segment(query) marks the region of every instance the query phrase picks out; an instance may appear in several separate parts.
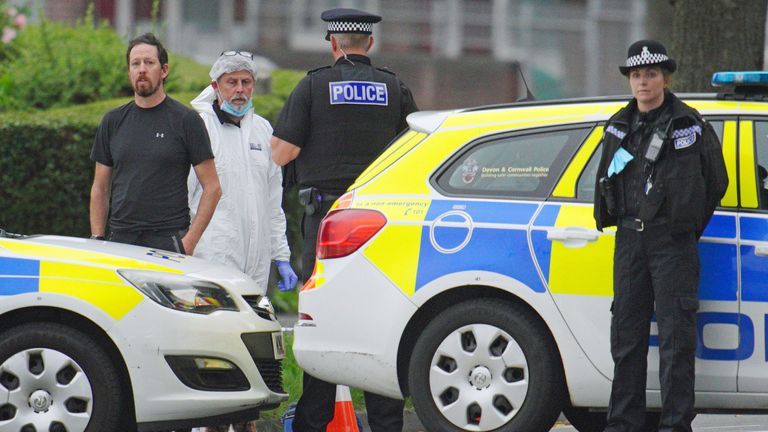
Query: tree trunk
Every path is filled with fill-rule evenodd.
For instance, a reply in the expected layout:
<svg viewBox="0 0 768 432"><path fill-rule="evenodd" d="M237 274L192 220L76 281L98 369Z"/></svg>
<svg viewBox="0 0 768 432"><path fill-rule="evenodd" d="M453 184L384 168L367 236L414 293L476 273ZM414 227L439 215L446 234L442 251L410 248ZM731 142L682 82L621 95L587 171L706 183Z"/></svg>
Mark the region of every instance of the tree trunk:
<svg viewBox="0 0 768 432"><path fill-rule="evenodd" d="M671 0L646 0L646 14L645 27L648 38L659 41L666 46L668 50L671 50L673 21L674 11Z"/></svg>
<svg viewBox="0 0 768 432"><path fill-rule="evenodd" d="M768 0L671 0L674 9L673 24L673 44L668 49L670 56L677 61L678 71L674 76L672 87L677 92L713 92L710 82L714 71L762 70L765 39L766 7Z"/></svg>

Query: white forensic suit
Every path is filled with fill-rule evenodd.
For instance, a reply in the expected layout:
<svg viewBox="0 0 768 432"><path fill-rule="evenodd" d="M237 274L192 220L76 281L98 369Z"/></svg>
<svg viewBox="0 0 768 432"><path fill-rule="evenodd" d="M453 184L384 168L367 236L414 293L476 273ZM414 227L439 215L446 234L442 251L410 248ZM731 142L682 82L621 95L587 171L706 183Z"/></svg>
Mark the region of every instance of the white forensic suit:
<svg viewBox="0 0 768 432"><path fill-rule="evenodd" d="M217 96L210 85L192 101L192 107L200 113L209 134L217 172L223 193L212 218L195 249L194 255L214 262L236 267L253 278L260 286L267 287L271 260L290 261L290 253L286 236L286 221L282 206L282 169L272 161L270 143L272 128L268 121L250 111L242 119L239 127L229 123L221 123L211 105ZM193 218L203 190L192 171L188 180L190 210Z"/></svg>

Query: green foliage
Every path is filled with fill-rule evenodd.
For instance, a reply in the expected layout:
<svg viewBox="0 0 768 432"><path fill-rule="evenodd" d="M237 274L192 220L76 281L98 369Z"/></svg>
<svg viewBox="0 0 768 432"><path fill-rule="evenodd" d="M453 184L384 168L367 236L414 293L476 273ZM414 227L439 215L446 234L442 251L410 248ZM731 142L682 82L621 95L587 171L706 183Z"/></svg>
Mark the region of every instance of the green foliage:
<svg viewBox="0 0 768 432"><path fill-rule="evenodd" d="M18 38L15 45L18 53L0 65L0 73L9 83L3 87L3 98L6 104L5 108L28 109L41 109L79 104L133 93L127 78L124 56L126 44L106 25L93 26L89 23L81 23L74 26L61 23L43 21L40 25L29 26Z"/></svg>
<svg viewBox="0 0 768 432"><path fill-rule="evenodd" d="M18 35L27 26L27 12L26 8L18 8L14 6L9 6L5 0L0 0L0 62L11 56L15 55L17 51L14 46L14 42Z"/></svg>
<svg viewBox="0 0 768 432"><path fill-rule="evenodd" d="M87 235L87 223L89 187L88 182L93 167L88 158L88 149L93 138L93 125L76 119L58 115L45 118L32 115L17 114L2 117L0 129L0 178L0 202L4 203L0 218L0 225L12 230L23 230L29 233L47 232L68 233L79 235Z"/></svg>
<svg viewBox="0 0 768 432"><path fill-rule="evenodd" d="M94 24L88 13L85 19L74 25L64 23L43 21L39 24L28 27L14 42L15 54L0 64L0 110L15 110L46 109L74 105L134 94L127 76L127 68L125 56L127 45L106 23ZM188 58L170 53L169 58L170 72L165 84L165 90L169 93L200 90L209 83L208 66L202 65Z"/></svg>
<svg viewBox="0 0 768 432"><path fill-rule="evenodd" d="M164 83L164 88L168 93L189 92L199 92L211 82L208 74L210 66L204 65L184 56L171 53L169 53L169 74ZM128 82L125 63L122 64L123 81ZM125 47L123 47L122 56L125 54ZM279 105L282 106L282 101Z"/></svg>
<svg viewBox="0 0 768 432"><path fill-rule="evenodd" d="M307 73L293 70L274 70L272 76L272 93L284 100L288 98L288 97L298 83Z"/></svg>

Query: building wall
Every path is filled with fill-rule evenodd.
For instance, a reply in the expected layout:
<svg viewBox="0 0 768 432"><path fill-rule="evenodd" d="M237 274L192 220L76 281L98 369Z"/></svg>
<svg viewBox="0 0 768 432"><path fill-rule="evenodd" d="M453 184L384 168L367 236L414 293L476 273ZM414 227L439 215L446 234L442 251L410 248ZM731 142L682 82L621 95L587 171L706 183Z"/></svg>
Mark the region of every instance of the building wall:
<svg viewBox="0 0 768 432"><path fill-rule="evenodd" d="M47 18L60 21L64 21L73 23L84 16L87 6L89 0L59 0L55 1L49 0L45 2L45 7L44 7Z"/></svg>

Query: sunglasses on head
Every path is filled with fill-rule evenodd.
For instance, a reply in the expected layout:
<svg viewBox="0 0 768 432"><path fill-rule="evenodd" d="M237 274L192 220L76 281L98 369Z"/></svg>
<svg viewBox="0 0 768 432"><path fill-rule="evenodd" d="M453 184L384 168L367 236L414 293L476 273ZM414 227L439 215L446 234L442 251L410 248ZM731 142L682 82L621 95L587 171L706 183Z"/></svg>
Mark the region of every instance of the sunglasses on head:
<svg viewBox="0 0 768 432"><path fill-rule="evenodd" d="M253 60L254 54L248 51L232 50L228 50L230 51L225 51L221 52L220 56L231 56L240 55L247 58Z"/></svg>

